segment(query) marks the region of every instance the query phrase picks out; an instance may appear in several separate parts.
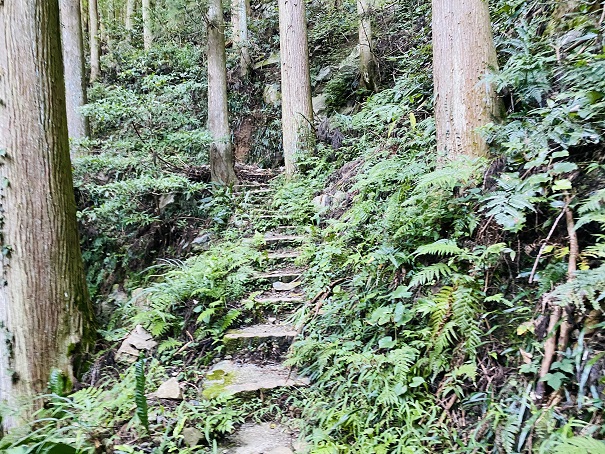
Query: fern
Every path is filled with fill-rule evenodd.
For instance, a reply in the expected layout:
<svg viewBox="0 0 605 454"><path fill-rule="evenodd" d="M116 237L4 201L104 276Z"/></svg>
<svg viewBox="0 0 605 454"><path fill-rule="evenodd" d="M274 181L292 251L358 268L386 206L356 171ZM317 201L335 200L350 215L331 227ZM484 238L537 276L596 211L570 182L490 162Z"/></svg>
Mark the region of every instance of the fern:
<svg viewBox="0 0 605 454"><path fill-rule="evenodd" d="M439 262L441 263L436 263L423 268L423 269L414 275L410 281L409 287L422 286L433 281L437 280L437 281L450 276L454 273L455 269L447 264Z"/></svg>
<svg viewBox="0 0 605 454"><path fill-rule="evenodd" d="M553 452L553 454L605 454L605 443L596 439L587 437L575 436L577 437L572 437L566 440L557 446Z"/></svg>
<svg viewBox="0 0 605 454"><path fill-rule="evenodd" d="M584 200L577 212L581 215L576 224L576 229L577 229L591 222L598 222L601 226L605 225L605 189L600 189L592 194Z"/></svg>
<svg viewBox="0 0 605 454"><path fill-rule="evenodd" d="M431 255L443 256L452 255L450 256L462 255L466 253L466 251L458 246L455 241L450 240L446 239L441 239L431 244L420 246L414 253L415 256L428 254Z"/></svg>
<svg viewBox="0 0 605 454"><path fill-rule="evenodd" d="M538 197L542 184L548 180L544 174L533 175L523 181L517 174L504 174L496 180L500 190L489 193L483 200L484 205L481 209L489 217L494 217L495 221L505 229L516 233L524 227L526 220L525 211L535 211L535 206L536 202L541 201L543 197Z"/></svg>
<svg viewBox="0 0 605 454"><path fill-rule="evenodd" d="M590 303L594 309L600 310L602 301L605 296L605 264L593 270L580 270L575 273L574 279L559 285L550 294L563 305L575 306L582 311L586 311L586 300Z"/></svg>
<svg viewBox="0 0 605 454"><path fill-rule="evenodd" d="M135 392L136 414L148 434L149 433L148 407L145 392L145 360L143 354L135 364Z"/></svg>

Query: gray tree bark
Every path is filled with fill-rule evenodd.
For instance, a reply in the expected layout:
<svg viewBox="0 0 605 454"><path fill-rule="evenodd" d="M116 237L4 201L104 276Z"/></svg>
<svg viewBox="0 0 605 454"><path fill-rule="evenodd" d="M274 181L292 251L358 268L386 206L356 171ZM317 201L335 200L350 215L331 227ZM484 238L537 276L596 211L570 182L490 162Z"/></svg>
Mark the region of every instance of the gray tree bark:
<svg viewBox="0 0 605 454"><path fill-rule="evenodd" d="M293 174L296 170L296 156L299 152L308 150L314 141L313 132L313 111L312 107L308 52L307 29L304 0L279 0L280 55L281 59L282 118L282 127L284 155L286 174Z"/></svg>
<svg viewBox="0 0 605 454"><path fill-rule="evenodd" d="M462 155L476 157L488 155L488 145L476 130L497 118L500 113L500 102L493 86L483 81L490 68L497 69L497 61L491 27L487 0L433 0L432 5L433 9L432 28L435 99L435 115L437 130L437 144L438 152L450 160Z"/></svg>
<svg viewBox="0 0 605 454"><path fill-rule="evenodd" d="M233 32L233 41L240 53L240 72L242 76L246 76L251 65L251 60L248 45L249 36L248 33L248 17L250 6L250 0L232 0L231 11L231 17Z"/></svg>
<svg viewBox="0 0 605 454"><path fill-rule="evenodd" d="M89 34L90 56L90 82L96 81L100 75L100 60L99 17L97 0L89 0Z"/></svg>
<svg viewBox="0 0 605 454"><path fill-rule="evenodd" d="M21 399L45 391L51 370L60 369L73 381L77 356L86 349L91 338L92 314L84 273L79 244L67 130L63 65L61 51L58 0L21 0L0 3L0 151L0 179L3 183L0 198L2 219L1 228L2 255L0 262L0 364L0 400L13 406ZM19 422L13 418L6 418L1 422L5 430Z"/></svg>
<svg viewBox="0 0 605 454"><path fill-rule="evenodd" d="M373 51L373 42L371 18L374 4L374 0L357 0L357 8L359 19L359 31L360 63L361 86L371 91L376 91L377 87L377 71L376 62Z"/></svg>
<svg viewBox="0 0 605 454"><path fill-rule="evenodd" d="M225 28L222 9L221 0L210 0L208 10L208 128L213 140L210 151L210 158L211 180L223 184L234 184L237 180L234 169L234 152L231 140L231 134L228 115L225 42Z"/></svg>
<svg viewBox="0 0 605 454"><path fill-rule="evenodd" d="M151 0L142 0L142 9L143 29L144 49L148 51L151 47L153 42L153 34L152 13Z"/></svg>
<svg viewBox="0 0 605 454"><path fill-rule="evenodd" d="M134 28L134 19L136 8L136 0L127 0L126 7L125 26L127 33L127 38L129 42Z"/></svg>
<svg viewBox="0 0 605 454"><path fill-rule="evenodd" d="M84 55L80 0L60 0L61 27L62 26L61 34L63 57L65 72L65 80L67 113L68 131L71 138L79 139L88 135L88 122L86 117L80 112L80 108L86 103L86 89Z"/></svg>

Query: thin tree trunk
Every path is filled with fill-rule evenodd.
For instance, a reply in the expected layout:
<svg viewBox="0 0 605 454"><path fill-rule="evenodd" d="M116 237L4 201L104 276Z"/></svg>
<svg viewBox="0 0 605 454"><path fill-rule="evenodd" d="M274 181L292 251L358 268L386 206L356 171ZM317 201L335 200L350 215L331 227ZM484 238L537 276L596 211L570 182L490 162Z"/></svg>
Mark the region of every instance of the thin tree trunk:
<svg viewBox="0 0 605 454"><path fill-rule="evenodd" d="M0 180L4 182L0 196L3 216L2 233L3 254L0 263L0 273L3 284L0 288L0 400L14 406L18 400L45 391L51 370L58 368L70 379L74 379L74 357L86 349L91 338L92 316L80 251L68 142L60 33L58 0L20 0L0 3L0 100L0 148L3 154L0 167ZM13 417L1 421L5 430L18 423Z"/></svg>
<svg viewBox="0 0 605 454"><path fill-rule="evenodd" d="M357 8L359 19L359 36L361 86L371 91L376 91L377 87L377 72L376 63L372 49L373 41L371 19L374 4L373 0L357 0Z"/></svg>
<svg viewBox="0 0 605 454"><path fill-rule="evenodd" d="M62 48L65 72L66 100L69 137L78 139L88 135L88 122L86 117L80 112L80 108L86 103L84 68L84 54L81 17L80 0L60 0Z"/></svg>
<svg viewBox="0 0 605 454"><path fill-rule="evenodd" d="M99 29L99 17L97 0L89 0L89 33L90 55L90 82L96 81L100 75L100 52Z"/></svg>
<svg viewBox="0 0 605 454"><path fill-rule="evenodd" d="M127 32L127 40L130 41L132 37L132 33L134 28L134 18L136 6L136 0L127 0L126 7L125 27Z"/></svg>
<svg viewBox="0 0 605 454"><path fill-rule="evenodd" d="M224 23L221 0L210 0L208 10L208 128L213 139L210 151L210 158L211 180L223 184L234 184L237 180L234 170L234 154L231 137L228 114L226 66Z"/></svg>
<svg viewBox="0 0 605 454"><path fill-rule="evenodd" d="M151 0L142 0L142 11L143 27L144 49L148 51L151 47L153 42L152 19Z"/></svg>
<svg viewBox="0 0 605 454"><path fill-rule="evenodd" d="M488 155L488 145L476 129L487 124L499 115L500 103L493 86L482 80L491 68L497 68L497 62L489 15L488 2L484 0L433 0L433 55L435 95L435 115L437 130L437 151L448 159L454 159L461 155L476 157Z"/></svg>
<svg viewBox="0 0 605 454"><path fill-rule="evenodd" d="M281 61L282 115L282 124L284 155L286 174L293 174L296 170L296 156L298 152L308 150L313 142L313 111L312 107L308 52L307 31L304 0L279 0L280 53Z"/></svg>
<svg viewBox="0 0 605 454"><path fill-rule="evenodd" d="M248 72L251 62L248 45L249 36L248 35L248 11L250 7L250 0L232 0L231 16L233 31L233 42L238 46L240 54L240 72L242 76L246 76Z"/></svg>

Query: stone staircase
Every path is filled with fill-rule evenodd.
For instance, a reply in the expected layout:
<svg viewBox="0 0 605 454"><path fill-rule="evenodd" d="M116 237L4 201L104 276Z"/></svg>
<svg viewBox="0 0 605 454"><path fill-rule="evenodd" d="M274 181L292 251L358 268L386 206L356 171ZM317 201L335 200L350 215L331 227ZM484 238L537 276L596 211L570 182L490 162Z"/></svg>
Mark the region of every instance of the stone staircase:
<svg viewBox="0 0 605 454"><path fill-rule="evenodd" d="M264 236L264 242L267 255L266 267L253 276L254 288L247 302L253 302L255 308L260 308L259 323L230 330L224 336L223 357L210 368L203 383L202 396L209 398L225 395L238 395L252 398L262 398L266 391L309 386L309 380L298 375L296 371L283 364L287 351L298 334L296 327L286 321L288 315L305 303L304 295L301 289L304 269L293 265L300 252L300 247L306 236L297 234L295 228L284 225L288 220L268 209L272 192L267 186L261 186L245 192L241 197L248 205L239 218L240 223L249 222L251 228L258 219L272 227ZM219 452L231 454L283 454L301 453L305 450L297 441L297 435L290 429L277 423L252 424L247 422L229 438ZM252 208L254 214L246 220Z"/></svg>

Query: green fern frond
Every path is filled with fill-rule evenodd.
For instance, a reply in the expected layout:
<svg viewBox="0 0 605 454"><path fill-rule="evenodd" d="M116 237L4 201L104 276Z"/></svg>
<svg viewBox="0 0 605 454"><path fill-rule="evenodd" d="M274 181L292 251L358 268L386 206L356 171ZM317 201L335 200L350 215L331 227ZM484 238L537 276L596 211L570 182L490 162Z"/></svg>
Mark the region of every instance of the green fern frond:
<svg viewBox="0 0 605 454"><path fill-rule="evenodd" d="M605 443L601 441L592 438L576 436L578 437L571 437L556 447L553 454L605 454Z"/></svg>
<svg viewBox="0 0 605 454"><path fill-rule="evenodd" d="M438 281L451 276L455 270L446 263L435 263L424 268L413 276L409 283L409 287L422 286L433 281Z"/></svg>
<svg viewBox="0 0 605 454"><path fill-rule="evenodd" d="M148 434L149 432L148 407L145 391L145 360L143 354L135 364L135 392L136 414Z"/></svg>
<svg viewBox="0 0 605 454"><path fill-rule="evenodd" d="M416 256L428 254L429 255L446 256L448 255L453 256L457 255L466 254L466 250L459 247L456 242L448 239L442 239L430 244L421 246L412 254Z"/></svg>

